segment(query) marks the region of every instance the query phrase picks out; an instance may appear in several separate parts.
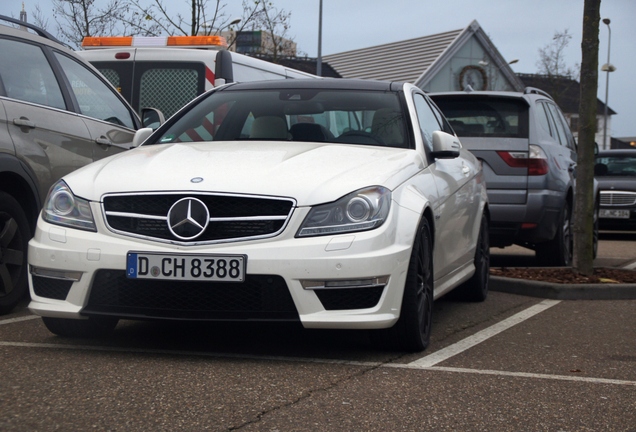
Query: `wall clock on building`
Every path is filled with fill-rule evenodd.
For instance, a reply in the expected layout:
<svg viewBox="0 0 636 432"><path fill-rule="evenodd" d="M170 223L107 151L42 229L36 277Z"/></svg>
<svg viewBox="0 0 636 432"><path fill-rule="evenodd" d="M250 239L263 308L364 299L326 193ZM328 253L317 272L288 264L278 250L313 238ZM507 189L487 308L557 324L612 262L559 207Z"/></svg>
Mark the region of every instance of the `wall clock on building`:
<svg viewBox="0 0 636 432"><path fill-rule="evenodd" d="M468 65L463 68L460 73L459 78L459 84L460 90L464 90L469 84L473 90L487 90L487 77L485 71L482 67L473 65Z"/></svg>

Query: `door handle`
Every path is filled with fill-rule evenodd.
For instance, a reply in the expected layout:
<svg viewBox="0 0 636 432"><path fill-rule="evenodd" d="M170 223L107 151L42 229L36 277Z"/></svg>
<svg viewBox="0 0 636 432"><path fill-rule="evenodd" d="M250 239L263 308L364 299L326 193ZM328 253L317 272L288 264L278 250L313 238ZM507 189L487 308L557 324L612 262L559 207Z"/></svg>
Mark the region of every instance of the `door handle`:
<svg viewBox="0 0 636 432"><path fill-rule="evenodd" d="M13 119L14 126L15 125L20 127L24 127L33 129L36 127L35 123L29 120L28 118L24 117L19 117L21 118L17 118Z"/></svg>
<svg viewBox="0 0 636 432"><path fill-rule="evenodd" d="M101 136L95 140L96 143L100 145L104 145L111 146L112 144L112 143L109 139L104 136Z"/></svg>

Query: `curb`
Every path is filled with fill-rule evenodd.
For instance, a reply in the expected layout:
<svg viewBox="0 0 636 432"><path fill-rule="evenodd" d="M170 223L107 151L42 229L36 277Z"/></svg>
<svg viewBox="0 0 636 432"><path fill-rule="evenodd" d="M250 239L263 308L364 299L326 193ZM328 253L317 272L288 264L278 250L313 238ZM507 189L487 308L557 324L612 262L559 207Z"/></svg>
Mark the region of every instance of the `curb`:
<svg viewBox="0 0 636 432"><path fill-rule="evenodd" d="M489 289L495 291L534 297L562 300L629 300L636 299L636 284L563 284L513 278L498 276L490 276Z"/></svg>

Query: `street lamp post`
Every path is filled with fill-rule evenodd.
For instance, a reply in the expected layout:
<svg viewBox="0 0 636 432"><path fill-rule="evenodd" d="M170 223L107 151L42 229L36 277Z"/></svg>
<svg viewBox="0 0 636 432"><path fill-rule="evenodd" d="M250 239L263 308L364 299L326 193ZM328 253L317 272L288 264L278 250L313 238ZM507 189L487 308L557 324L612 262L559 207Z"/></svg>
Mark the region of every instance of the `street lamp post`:
<svg viewBox="0 0 636 432"><path fill-rule="evenodd" d="M608 48L607 63L603 65L601 69L606 72L606 90L605 95L604 118L603 137L603 141L602 148L605 149L607 148L607 132L608 110L608 100L609 80L609 76L610 72L614 71L615 67L610 64L611 33L610 20L609 18L603 18L603 23L607 25L609 33L608 42Z"/></svg>

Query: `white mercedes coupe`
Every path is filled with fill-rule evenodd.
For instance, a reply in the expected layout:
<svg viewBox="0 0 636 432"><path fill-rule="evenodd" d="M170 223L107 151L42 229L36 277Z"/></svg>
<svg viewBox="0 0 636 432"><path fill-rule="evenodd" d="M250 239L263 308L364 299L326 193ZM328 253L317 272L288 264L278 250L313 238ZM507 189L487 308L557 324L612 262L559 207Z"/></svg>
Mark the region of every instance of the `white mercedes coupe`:
<svg viewBox="0 0 636 432"><path fill-rule="evenodd" d="M419 88L406 83L336 79L313 79L228 84L198 97L155 131L146 128L137 132L132 150L101 160L65 176L51 188L28 251L31 312L41 316L49 331L67 337L99 336L114 330L119 320L298 321L306 328L359 329L370 330L373 341L404 351L421 351L429 344L433 300L453 290L470 301L482 301L487 297L489 276L488 203L480 161L464 148L435 104Z"/></svg>

